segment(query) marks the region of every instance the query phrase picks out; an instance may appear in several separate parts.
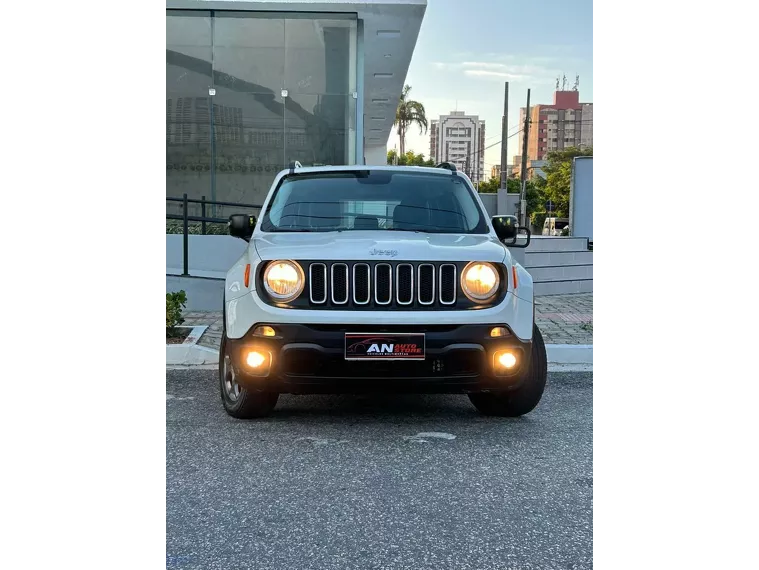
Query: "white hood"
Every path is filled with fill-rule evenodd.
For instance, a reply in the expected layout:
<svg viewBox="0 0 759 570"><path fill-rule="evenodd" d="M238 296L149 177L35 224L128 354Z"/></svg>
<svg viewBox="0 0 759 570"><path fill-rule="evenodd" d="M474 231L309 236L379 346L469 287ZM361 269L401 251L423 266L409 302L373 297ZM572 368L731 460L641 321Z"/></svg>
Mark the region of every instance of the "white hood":
<svg viewBox="0 0 759 570"><path fill-rule="evenodd" d="M485 261L497 263L503 262L508 253L505 247L493 236L486 234L468 235L379 231L316 232L310 233L271 233L255 235L251 241L261 259L265 261L276 259L311 260L390 261Z"/></svg>

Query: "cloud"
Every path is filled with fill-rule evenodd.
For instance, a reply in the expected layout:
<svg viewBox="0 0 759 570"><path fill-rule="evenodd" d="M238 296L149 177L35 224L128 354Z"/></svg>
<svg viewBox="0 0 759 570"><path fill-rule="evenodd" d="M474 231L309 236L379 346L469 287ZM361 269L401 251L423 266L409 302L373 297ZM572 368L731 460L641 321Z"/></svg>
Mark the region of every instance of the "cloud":
<svg viewBox="0 0 759 570"><path fill-rule="evenodd" d="M505 69L508 67L506 64L495 62L478 62L466 61L460 64L464 67L476 67L490 69Z"/></svg>
<svg viewBox="0 0 759 570"><path fill-rule="evenodd" d="M468 69L464 71L465 75L473 77L492 77L502 79L506 79L514 81L523 81L529 79L529 76L514 74L502 71L496 71L484 69Z"/></svg>
<svg viewBox="0 0 759 570"><path fill-rule="evenodd" d="M517 58L513 56L502 56L500 61L481 61L467 60L460 62L433 62L433 67L438 70L461 74L474 79L522 82L536 84L548 84L553 82L557 76L561 75L560 71L544 64L549 58L540 57L540 58L531 57ZM505 63L504 59L514 60L510 63Z"/></svg>

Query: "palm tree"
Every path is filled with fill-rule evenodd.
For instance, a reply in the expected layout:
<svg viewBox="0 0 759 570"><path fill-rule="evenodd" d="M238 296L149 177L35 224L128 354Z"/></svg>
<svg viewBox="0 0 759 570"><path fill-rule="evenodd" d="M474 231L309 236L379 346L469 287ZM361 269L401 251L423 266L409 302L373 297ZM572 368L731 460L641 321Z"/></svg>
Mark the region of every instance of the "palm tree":
<svg viewBox="0 0 759 570"><path fill-rule="evenodd" d="M411 89L410 85L405 85L399 100L396 112L396 117L393 125L398 127L397 131L400 138L400 150L399 155L405 155L405 139L408 127L415 123L419 126L421 135L427 132L428 124L423 104L412 100L408 100L408 96Z"/></svg>

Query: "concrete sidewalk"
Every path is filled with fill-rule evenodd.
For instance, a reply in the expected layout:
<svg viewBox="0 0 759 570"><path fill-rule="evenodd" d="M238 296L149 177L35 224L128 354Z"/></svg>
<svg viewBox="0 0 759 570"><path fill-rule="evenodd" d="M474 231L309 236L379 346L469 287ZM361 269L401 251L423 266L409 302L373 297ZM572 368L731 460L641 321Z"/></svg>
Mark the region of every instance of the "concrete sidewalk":
<svg viewBox="0 0 759 570"><path fill-rule="evenodd" d="M592 311L593 297L592 293L536 297L536 321L543 335L546 344L569 345L592 345L593 341L592 326ZM185 316L185 326L208 326L198 342L199 345L218 350L220 345L222 326L222 312L187 312Z"/></svg>

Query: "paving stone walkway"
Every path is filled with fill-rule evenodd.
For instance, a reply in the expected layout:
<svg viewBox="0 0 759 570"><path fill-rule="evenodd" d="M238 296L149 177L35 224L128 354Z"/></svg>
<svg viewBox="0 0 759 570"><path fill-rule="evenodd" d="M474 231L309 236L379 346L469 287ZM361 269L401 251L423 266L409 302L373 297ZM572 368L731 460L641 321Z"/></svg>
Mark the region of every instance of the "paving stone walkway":
<svg viewBox="0 0 759 570"><path fill-rule="evenodd" d="M592 293L543 296L536 297L536 320L546 343L551 344L593 344L593 320L592 315L593 297ZM195 326L204 325L209 326L197 343L209 348L219 349L221 340L222 324L222 312L189 312L184 314L185 320L184 326Z"/></svg>
<svg viewBox="0 0 759 570"><path fill-rule="evenodd" d="M580 293L576 294L541 296L536 297L536 321L546 343L553 344L593 344L593 293Z"/></svg>

